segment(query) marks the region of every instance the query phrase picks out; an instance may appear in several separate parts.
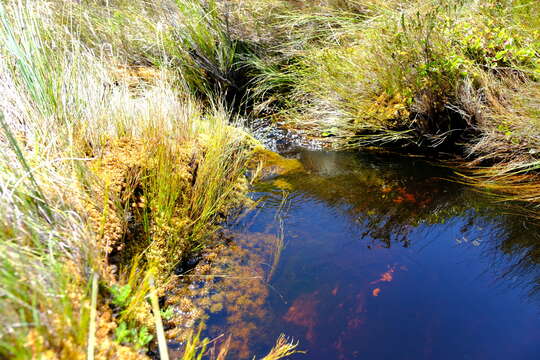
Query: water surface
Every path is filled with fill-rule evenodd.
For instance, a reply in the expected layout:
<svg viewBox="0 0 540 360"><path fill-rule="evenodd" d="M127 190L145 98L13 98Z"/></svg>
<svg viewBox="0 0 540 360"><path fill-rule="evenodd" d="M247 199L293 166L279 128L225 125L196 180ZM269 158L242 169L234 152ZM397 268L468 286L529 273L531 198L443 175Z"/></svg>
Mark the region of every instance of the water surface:
<svg viewBox="0 0 540 360"><path fill-rule="evenodd" d="M222 281L218 300L223 303L209 317L207 335L216 336L222 333L234 333L237 342L233 346L236 356L261 355L268 351L279 334L284 333L299 341L306 354L295 355L293 359L540 359L540 303L537 293L539 283L540 239L536 225L513 208L456 183L443 180L453 175L450 171L432 166L419 159L397 159L384 156L304 151L298 155L307 171L287 176L269 178L257 185L252 195L260 205L231 229L237 251L231 250L232 263L223 268L236 277Z"/></svg>

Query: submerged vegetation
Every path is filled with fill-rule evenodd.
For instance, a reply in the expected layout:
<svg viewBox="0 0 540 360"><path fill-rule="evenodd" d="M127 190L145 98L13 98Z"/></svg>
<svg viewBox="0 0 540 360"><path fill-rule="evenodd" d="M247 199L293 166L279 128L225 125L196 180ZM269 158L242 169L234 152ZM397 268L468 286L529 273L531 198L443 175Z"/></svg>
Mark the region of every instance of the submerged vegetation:
<svg viewBox="0 0 540 360"><path fill-rule="evenodd" d="M540 203L538 176L540 144L540 3L535 0L434 1L326 0L307 2L281 0L247 1L209 0L107 1L7 0L0 3L0 257L0 320L0 357L13 358L147 358L152 351L164 353L165 332L170 340L186 342L183 359L225 358L230 340L218 351L189 327L187 331L165 331L162 325L183 322L182 297L171 295L172 284L178 284L177 270L203 249L219 244L219 229L227 217L248 204L246 170L253 167L254 179L274 170L292 174L300 171L300 164L264 151L241 126L242 118L263 117L313 138L327 138L336 149L386 145L425 151L438 150L457 153L469 159L466 180L512 199ZM265 359L279 359L295 352L296 344L281 337ZM230 279L221 286L242 288ZM239 306L237 297L227 306ZM259 293L262 298L266 290L262 284ZM216 269L226 265L216 261Z"/></svg>

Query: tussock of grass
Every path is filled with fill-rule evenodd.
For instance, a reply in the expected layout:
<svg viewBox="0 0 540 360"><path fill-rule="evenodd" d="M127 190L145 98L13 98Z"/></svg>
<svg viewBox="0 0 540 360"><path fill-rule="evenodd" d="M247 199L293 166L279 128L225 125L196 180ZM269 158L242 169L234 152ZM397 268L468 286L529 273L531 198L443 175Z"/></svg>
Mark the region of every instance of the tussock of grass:
<svg viewBox="0 0 540 360"><path fill-rule="evenodd" d="M268 22L280 44L274 47L275 61L258 62L260 86L256 87L254 93L259 96L276 97L274 93L285 90L288 100L281 102L287 109L282 113L285 118L302 124L315 121L319 135L329 128L338 129L331 135L341 135L345 140L353 133L379 133L415 130L416 136L408 141L437 146L446 142L455 143L461 133L479 126L484 108L492 105L491 100L505 95L498 82L512 74L535 78L538 70L538 49L537 32L525 26L515 26L515 18L521 14L527 17L539 7L534 1L488 1L480 3L471 1L449 2L420 1L383 3L372 1L358 6L353 2L345 2L349 7L334 3L308 6L296 9L285 2L275 6L281 14L272 22ZM255 10L252 16L260 16Z"/></svg>
<svg viewBox="0 0 540 360"><path fill-rule="evenodd" d="M234 82L233 73L237 57L237 43L230 38L215 0L211 0L206 3L186 0L176 1L181 19L179 25L171 32L169 41L173 44L171 48L175 51L181 67L182 77L194 88L203 93L211 93L216 90L225 91L227 87L238 86Z"/></svg>

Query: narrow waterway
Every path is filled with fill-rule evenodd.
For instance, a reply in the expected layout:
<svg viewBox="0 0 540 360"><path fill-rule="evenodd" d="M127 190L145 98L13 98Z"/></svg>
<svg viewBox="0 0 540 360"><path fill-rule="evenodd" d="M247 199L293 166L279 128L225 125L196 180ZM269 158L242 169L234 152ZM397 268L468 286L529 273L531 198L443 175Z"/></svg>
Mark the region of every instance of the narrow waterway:
<svg viewBox="0 0 540 360"><path fill-rule="evenodd" d="M204 335L234 334L233 350L238 358L265 354L281 332L297 340L306 354L294 355L293 359L502 359L525 360L540 359L540 297L537 293L540 283L540 233L533 221L523 216L515 209L457 183L443 180L453 176L450 170L433 166L420 159L391 158L387 156L305 151L297 155L306 171L287 176L270 177L257 184L251 195L258 203L257 209L249 213L230 229L233 244L230 263L221 267L230 277L216 283L213 300L220 303L209 317Z"/></svg>

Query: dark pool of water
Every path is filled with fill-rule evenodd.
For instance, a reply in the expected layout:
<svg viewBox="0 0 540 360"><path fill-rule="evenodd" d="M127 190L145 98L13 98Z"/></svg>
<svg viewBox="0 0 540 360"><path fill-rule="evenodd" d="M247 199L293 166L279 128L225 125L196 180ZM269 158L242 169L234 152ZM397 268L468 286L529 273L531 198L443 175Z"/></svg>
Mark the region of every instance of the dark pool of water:
<svg viewBox="0 0 540 360"><path fill-rule="evenodd" d="M419 159L396 159L383 156L317 152L304 152L298 155L307 170L303 173L267 179L257 186L251 197L260 201L258 209L245 216L232 230L241 241L238 246L259 253L253 273L261 275L265 292L247 276L233 280L237 287L231 290L236 300L210 316L207 335L214 336L223 333L240 333L237 357L266 354L281 332L295 339L307 353L292 358L301 359L540 359L540 300L537 294L540 281L540 233L533 221L519 214L519 210L493 200L466 187L443 179L453 176L450 171L432 166ZM250 289L258 289L252 297Z"/></svg>

